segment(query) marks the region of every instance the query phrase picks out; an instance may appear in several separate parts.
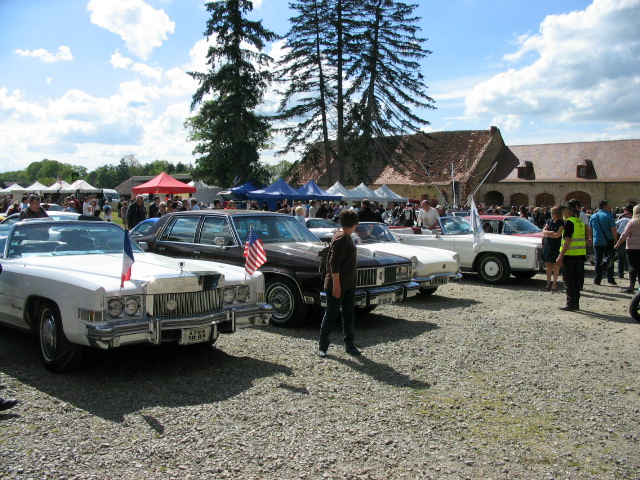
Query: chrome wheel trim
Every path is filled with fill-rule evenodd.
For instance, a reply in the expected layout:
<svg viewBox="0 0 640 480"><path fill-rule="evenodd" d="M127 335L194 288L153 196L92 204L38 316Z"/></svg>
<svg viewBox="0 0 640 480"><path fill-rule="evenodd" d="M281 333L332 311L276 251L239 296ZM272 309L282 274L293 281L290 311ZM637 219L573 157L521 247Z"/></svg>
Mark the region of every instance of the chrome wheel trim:
<svg viewBox="0 0 640 480"><path fill-rule="evenodd" d="M271 304L273 307L272 317L278 320L285 320L293 314L294 302L293 293L285 286L281 284L276 284L270 288L267 295L267 303Z"/></svg>
<svg viewBox="0 0 640 480"><path fill-rule="evenodd" d="M43 354L48 360L54 360L57 346L56 321L53 313L50 308L45 308L41 314L40 327L40 343Z"/></svg>

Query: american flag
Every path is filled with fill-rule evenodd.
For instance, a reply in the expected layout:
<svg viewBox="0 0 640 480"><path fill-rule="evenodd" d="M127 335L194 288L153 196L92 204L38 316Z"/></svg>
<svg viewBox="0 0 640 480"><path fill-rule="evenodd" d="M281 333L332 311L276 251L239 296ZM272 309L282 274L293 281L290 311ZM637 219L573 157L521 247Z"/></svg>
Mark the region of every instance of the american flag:
<svg viewBox="0 0 640 480"><path fill-rule="evenodd" d="M246 258L245 267L247 274L251 275L262 265L266 262L266 254L262 242L257 236L252 226L250 228L249 234L245 244L243 255Z"/></svg>

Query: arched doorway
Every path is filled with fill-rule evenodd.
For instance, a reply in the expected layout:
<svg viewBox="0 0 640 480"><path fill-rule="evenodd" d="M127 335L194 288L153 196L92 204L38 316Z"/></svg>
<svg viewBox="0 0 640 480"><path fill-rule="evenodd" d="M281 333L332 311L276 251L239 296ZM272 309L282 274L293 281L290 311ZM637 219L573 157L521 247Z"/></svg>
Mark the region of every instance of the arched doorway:
<svg viewBox="0 0 640 480"><path fill-rule="evenodd" d="M567 201L571 199L577 199L580 203L582 207L587 209L592 208L591 201L592 203L591 197L588 193L580 191L574 191L566 195L565 200Z"/></svg>
<svg viewBox="0 0 640 480"><path fill-rule="evenodd" d="M517 206L515 207L524 206L529 206L529 202L528 195L520 193L516 193L518 194L513 194L511 197L511 206Z"/></svg>
<svg viewBox="0 0 640 480"><path fill-rule="evenodd" d="M504 204L504 196L500 192L494 191L488 191L484 196L484 204L487 206L492 206L496 205L501 206Z"/></svg>
<svg viewBox="0 0 640 480"><path fill-rule="evenodd" d="M536 197L535 206L542 206L540 207L546 206L551 207L555 205L555 199L554 195L546 193L541 193L543 194L538 194Z"/></svg>

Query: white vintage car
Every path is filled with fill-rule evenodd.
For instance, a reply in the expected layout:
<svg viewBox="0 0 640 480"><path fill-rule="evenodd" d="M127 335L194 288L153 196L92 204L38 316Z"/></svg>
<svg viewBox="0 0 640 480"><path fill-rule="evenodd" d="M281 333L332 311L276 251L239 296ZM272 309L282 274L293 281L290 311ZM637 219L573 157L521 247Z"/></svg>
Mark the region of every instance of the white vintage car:
<svg viewBox="0 0 640 480"><path fill-rule="evenodd" d="M374 222L360 222L357 227L352 237L359 251L366 250L374 254L382 252L400 256L411 260L413 269L412 280L420 285L420 293L433 294L439 286L447 283L452 279L461 279L459 255L452 251L422 246L412 246L404 245L397 240L391 232L386 224ZM309 229L314 233L314 228ZM321 237L323 232L318 232ZM328 237L329 242L332 237Z"/></svg>
<svg viewBox="0 0 640 480"><path fill-rule="evenodd" d="M507 281L512 273L517 278L531 278L537 273L544 270L544 263L542 259L542 246L540 238L520 236L484 233L480 249L476 254L473 249L473 236L470 231L467 219L459 217L443 217L439 219L441 232L423 229L422 234L397 233L392 230L399 241L406 245L415 245L426 246L451 250L459 254L460 260L460 266L463 271L476 271L483 281L493 284L503 283Z"/></svg>
<svg viewBox="0 0 640 480"><path fill-rule="evenodd" d="M0 323L36 334L39 338L41 356L46 367L53 371L66 371L78 366L84 346L106 349L134 343L158 344L172 342L184 345L199 343L213 344L221 333L233 333L239 326L267 324L272 312L271 306L264 303L265 289L262 273L246 276L243 268L205 261L180 260L143 252L118 225L104 222L35 219L15 223L0 241ZM134 262L131 268L131 277L121 285L125 240L131 246Z"/></svg>

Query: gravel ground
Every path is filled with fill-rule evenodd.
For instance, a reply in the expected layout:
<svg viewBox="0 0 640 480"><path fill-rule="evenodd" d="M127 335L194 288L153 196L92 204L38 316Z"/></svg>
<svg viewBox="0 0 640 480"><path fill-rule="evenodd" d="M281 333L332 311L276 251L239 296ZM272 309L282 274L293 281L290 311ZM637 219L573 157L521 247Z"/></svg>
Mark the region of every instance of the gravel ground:
<svg viewBox="0 0 640 480"><path fill-rule="evenodd" d="M419 296L404 304L383 307L357 321L357 343L363 350L363 357L350 357L343 350L337 325L327 360L316 357L319 318L312 318L302 329L254 328L221 337L216 348L124 348L110 352L90 351L81 371L68 375L52 375L41 366L34 338L0 327L0 382L8 387L0 395L20 398L20 405L0 416L0 479L371 479L640 479L640 325L626 313L631 296L610 285L594 286L589 278L582 302L583 311L571 313L556 310L564 302L563 292L545 292L543 275L497 287L481 284L473 274L460 281L440 288L435 296Z"/></svg>

